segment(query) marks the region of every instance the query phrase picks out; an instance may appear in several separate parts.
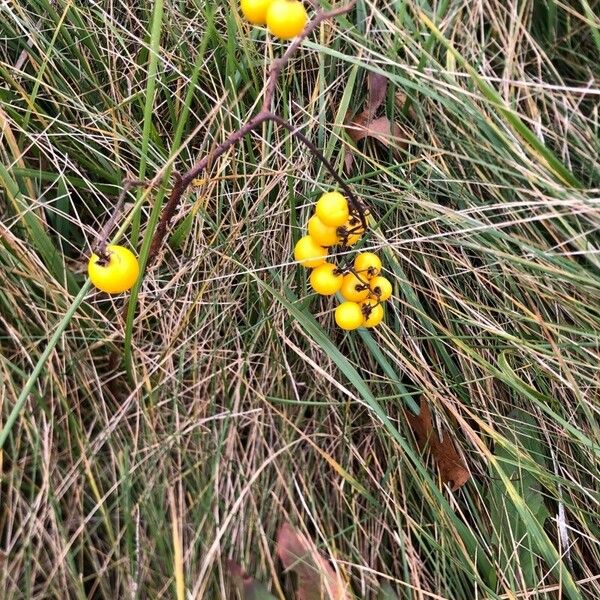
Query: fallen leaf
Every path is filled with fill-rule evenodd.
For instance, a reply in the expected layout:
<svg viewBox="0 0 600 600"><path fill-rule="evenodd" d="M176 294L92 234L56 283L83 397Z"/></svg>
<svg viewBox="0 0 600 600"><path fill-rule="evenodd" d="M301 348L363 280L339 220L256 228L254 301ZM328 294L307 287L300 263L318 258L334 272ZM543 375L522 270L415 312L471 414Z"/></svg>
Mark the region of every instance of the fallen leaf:
<svg viewBox="0 0 600 600"><path fill-rule="evenodd" d="M343 581L335 572L329 563L318 551L315 545L305 536L286 523L280 527L278 534L277 553L285 568L293 570L296 574L298 579L296 596L298 600L351 600Z"/></svg>
<svg viewBox="0 0 600 600"><path fill-rule="evenodd" d="M390 142L391 136L399 136L401 132L400 127L395 123L391 123L387 117L380 117L362 125L352 124L347 126L350 137L356 142L366 137L372 137L376 139L387 146Z"/></svg>
<svg viewBox="0 0 600 600"><path fill-rule="evenodd" d="M391 122L387 117L375 118L376 113L386 97L388 81L386 77L380 74L369 73L367 80L368 92L363 111L346 124L346 128L350 137L355 143L367 137L372 137L388 147L393 137L398 137L402 131L399 125ZM344 158L345 167L347 172L351 170L354 158L351 151L347 149Z"/></svg>
<svg viewBox="0 0 600 600"><path fill-rule="evenodd" d="M422 398L420 406L420 413L416 416L407 411L406 415L407 419L414 431L418 445L423 450L429 449L438 467L443 482L452 484L451 490L455 491L464 485L470 479L470 472L458 454L448 431L444 432L442 441L434 428L430 410L426 400Z"/></svg>
<svg viewBox="0 0 600 600"><path fill-rule="evenodd" d="M228 570L231 574L243 600L277 600L267 589L262 583L258 582L245 572L243 568L236 562L228 559L226 562Z"/></svg>
<svg viewBox="0 0 600 600"><path fill-rule="evenodd" d="M374 117L378 109L384 101L386 95L388 82L387 78L383 75L377 73L369 72L367 80L367 84L369 93L366 104L365 113L369 115L371 120Z"/></svg>

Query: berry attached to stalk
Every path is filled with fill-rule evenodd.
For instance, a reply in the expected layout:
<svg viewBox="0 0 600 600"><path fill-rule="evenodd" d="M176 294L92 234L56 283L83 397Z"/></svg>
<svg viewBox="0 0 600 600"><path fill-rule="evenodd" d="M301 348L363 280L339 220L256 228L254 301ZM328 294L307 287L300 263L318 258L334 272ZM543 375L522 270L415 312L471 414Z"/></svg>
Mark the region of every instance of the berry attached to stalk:
<svg viewBox="0 0 600 600"><path fill-rule="evenodd" d="M365 278L370 279L376 276L381 272L382 266L381 261L377 255L371 252L365 252L358 255L355 260L354 265L355 271Z"/></svg>
<svg viewBox="0 0 600 600"><path fill-rule="evenodd" d="M273 0L240 0L240 8L243 15L252 25L265 25L267 21L267 11Z"/></svg>
<svg viewBox="0 0 600 600"><path fill-rule="evenodd" d="M356 329L362 326L365 320L364 315L359 304L354 302L346 301L338 306L335 311L335 321L340 328L348 331Z"/></svg>
<svg viewBox="0 0 600 600"><path fill-rule="evenodd" d="M339 240L336 227L330 227L322 222L317 215L313 215L309 220L307 225L308 233L313 240L320 246L328 247L337 244Z"/></svg>
<svg viewBox="0 0 600 600"><path fill-rule="evenodd" d="M353 273L349 273L344 276L340 292L345 299L352 302L360 302L368 298L370 291L369 287L365 280L358 277Z"/></svg>
<svg viewBox="0 0 600 600"><path fill-rule="evenodd" d="M349 208L347 199L343 195L338 192L329 192L322 195L317 202L315 211L317 216L322 223L330 227L339 227L345 224L349 217Z"/></svg>
<svg viewBox="0 0 600 600"><path fill-rule="evenodd" d="M308 16L305 8L300 0L272 0L266 12L266 23L269 30L273 35L281 39L286 40L291 39L299 35L304 29L308 20Z"/></svg>
<svg viewBox="0 0 600 600"><path fill-rule="evenodd" d="M101 255L93 254L88 263L88 275L93 285L100 290L112 294L118 294L126 291L133 287L139 276L139 266L137 258L128 248L117 245L108 245L106 249L105 255Z"/></svg>
<svg viewBox="0 0 600 600"><path fill-rule="evenodd" d="M357 217L351 214L343 227L345 234L342 239L342 244L348 247L355 245L361 238L365 230L360 221Z"/></svg>
<svg viewBox="0 0 600 600"><path fill-rule="evenodd" d="M303 267L313 268L323 264L327 256L327 250L318 244L309 236L303 236L296 244L294 251L294 257Z"/></svg>
<svg viewBox="0 0 600 600"><path fill-rule="evenodd" d="M369 286L372 293L379 301L384 301L388 300L391 296L393 290L391 282L383 276L377 276L372 278L369 282Z"/></svg>
<svg viewBox="0 0 600 600"><path fill-rule="evenodd" d="M343 279L343 275L338 269L337 265L327 262L313 269L310 276L310 283L315 292L322 295L327 296L333 295L339 291L342 285Z"/></svg>
<svg viewBox="0 0 600 600"><path fill-rule="evenodd" d="M364 326L368 328L372 328L380 324L384 316L384 306L374 299L368 299L360 304L362 312L364 316Z"/></svg>

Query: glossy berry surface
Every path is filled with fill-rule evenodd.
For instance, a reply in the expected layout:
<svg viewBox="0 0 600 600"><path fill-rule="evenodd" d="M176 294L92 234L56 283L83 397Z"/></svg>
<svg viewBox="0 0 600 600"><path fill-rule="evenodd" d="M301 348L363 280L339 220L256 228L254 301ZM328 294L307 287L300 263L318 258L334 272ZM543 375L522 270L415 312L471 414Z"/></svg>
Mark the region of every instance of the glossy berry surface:
<svg viewBox="0 0 600 600"><path fill-rule="evenodd" d="M322 195L317 202L315 212L321 222L330 227L338 227L345 224L349 217L349 207L346 198L338 192L329 192Z"/></svg>
<svg viewBox="0 0 600 600"><path fill-rule="evenodd" d="M266 17L266 23L269 30L273 35L281 39L286 40L291 39L299 35L303 30L308 20L308 16L304 5L298 0L272 0L267 10Z"/></svg>
<svg viewBox="0 0 600 600"><path fill-rule="evenodd" d="M367 279L370 279L376 276L381 272L382 266L381 261L377 255L371 252L364 252L357 256L354 263L354 268L356 272Z"/></svg>
<svg viewBox="0 0 600 600"><path fill-rule="evenodd" d="M387 300L391 297L393 289L390 281L386 278L382 276L377 276L372 278L369 282L369 286L373 295L377 297L381 301Z"/></svg>
<svg viewBox="0 0 600 600"><path fill-rule="evenodd" d="M273 0L240 0L240 8L243 15L249 22L255 25L265 25L266 21L267 11Z"/></svg>
<svg viewBox="0 0 600 600"><path fill-rule="evenodd" d="M294 257L303 267L314 268L324 263L327 256L327 250L318 244L309 236L303 236L296 244L294 251Z"/></svg>
<svg viewBox="0 0 600 600"><path fill-rule="evenodd" d="M329 296L334 294L340 290L343 280L343 275L337 271L337 265L330 263L325 263L312 270L310 277L310 283L315 292L322 295Z"/></svg>
<svg viewBox="0 0 600 600"><path fill-rule="evenodd" d="M335 311L335 320L338 326L343 329L348 331L356 329L360 327L364 324L364 316L362 311L360 305L354 302L347 301L338 306Z"/></svg>
<svg viewBox="0 0 600 600"><path fill-rule="evenodd" d="M344 276L340 291L342 295L346 300L354 302L360 302L366 299L369 295L370 291L366 281L358 277L353 273L349 273Z"/></svg>
<svg viewBox="0 0 600 600"><path fill-rule="evenodd" d="M368 299L360 304L364 317L364 326L368 328L374 327L381 323L384 317L384 307L374 299Z"/></svg>
<svg viewBox="0 0 600 600"><path fill-rule="evenodd" d="M327 247L337 244L338 242L337 228L328 226L321 221L317 215L313 215L309 220L307 225L308 233L313 240L318 244L322 246Z"/></svg>
<svg viewBox="0 0 600 600"><path fill-rule="evenodd" d="M122 293L132 288L137 280L139 273L139 264L137 258L128 248L117 245L109 245L106 249L106 256L100 256L93 254L88 263L88 275L93 285L100 290L112 294Z"/></svg>

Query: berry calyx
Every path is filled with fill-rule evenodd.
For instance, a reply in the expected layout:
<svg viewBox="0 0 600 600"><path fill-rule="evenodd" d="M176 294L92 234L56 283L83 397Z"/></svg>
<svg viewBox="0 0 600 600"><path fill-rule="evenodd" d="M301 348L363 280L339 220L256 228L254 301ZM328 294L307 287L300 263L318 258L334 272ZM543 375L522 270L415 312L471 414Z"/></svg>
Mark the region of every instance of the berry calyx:
<svg viewBox="0 0 600 600"><path fill-rule="evenodd" d="M349 273L344 276L340 292L345 299L352 302L360 302L368 298L370 291L369 287L365 280L358 277L353 273Z"/></svg>
<svg viewBox="0 0 600 600"><path fill-rule="evenodd" d="M370 279L376 276L381 272L382 266L381 261L377 255L371 252L364 252L357 256L354 263L354 268L356 272L368 279Z"/></svg>
<svg viewBox="0 0 600 600"><path fill-rule="evenodd" d="M325 262L327 255L327 250L318 244L309 236L303 236L296 244L294 250L294 256L295 260L305 267L312 268L317 267Z"/></svg>
<svg viewBox="0 0 600 600"><path fill-rule="evenodd" d="M240 8L243 15L248 21L254 25L265 25L267 21L266 20L267 11L273 0L240 0Z"/></svg>
<svg viewBox="0 0 600 600"><path fill-rule="evenodd" d="M348 331L356 329L360 327L364 324L365 318L360 306L360 305L354 302L346 301L338 306L335 311L335 320L338 326L342 329Z"/></svg>
<svg viewBox="0 0 600 600"><path fill-rule="evenodd" d="M370 289L373 294L379 301L383 301L387 300L391 297L393 289L390 281L382 276L376 276L369 281L369 285Z"/></svg>
<svg viewBox="0 0 600 600"><path fill-rule="evenodd" d="M334 294L340 290L343 282L343 275L338 269L337 265L327 262L313 269L310 276L310 283L315 292L322 295L329 296Z"/></svg>
<svg viewBox="0 0 600 600"><path fill-rule="evenodd" d="M377 326L384 319L384 306L374 299L369 299L359 304L364 317L364 327L371 328Z"/></svg>
<svg viewBox="0 0 600 600"><path fill-rule="evenodd" d="M266 12L266 23L269 30L273 35L282 39L287 40L298 36L303 30L308 20L308 16L305 8L300 0L272 0Z"/></svg>
<svg viewBox="0 0 600 600"><path fill-rule="evenodd" d="M330 227L339 227L345 224L349 217L349 208L347 199L343 195L338 192L329 192L322 195L318 201L315 208L316 215L322 223Z"/></svg>
<svg viewBox="0 0 600 600"><path fill-rule="evenodd" d="M139 276L139 264L137 258L128 248L117 245L108 245L104 254L100 255L94 253L90 258L88 264L88 275L93 285L100 290L112 294L122 293L132 288Z"/></svg>
<svg viewBox="0 0 600 600"><path fill-rule="evenodd" d="M313 215L309 220L307 225L308 233L313 240L320 246L328 247L337 244L339 240L338 237L337 228L326 225L321 221L317 215Z"/></svg>

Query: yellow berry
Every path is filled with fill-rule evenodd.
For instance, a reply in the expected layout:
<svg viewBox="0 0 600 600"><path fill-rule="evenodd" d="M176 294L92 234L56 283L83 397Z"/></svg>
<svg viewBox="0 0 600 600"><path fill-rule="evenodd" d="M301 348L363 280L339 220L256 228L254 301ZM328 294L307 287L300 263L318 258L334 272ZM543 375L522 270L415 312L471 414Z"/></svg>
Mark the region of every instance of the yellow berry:
<svg viewBox="0 0 600 600"><path fill-rule="evenodd" d="M377 255L371 252L365 252L358 255L355 260L354 265L355 271L368 279L370 279L378 275L381 271L382 265L381 261Z"/></svg>
<svg viewBox="0 0 600 600"><path fill-rule="evenodd" d="M354 302L360 302L364 300L368 297L370 291L368 285L365 280L362 280L353 273L349 273L344 276L340 291L342 295L346 300Z"/></svg>
<svg viewBox="0 0 600 600"><path fill-rule="evenodd" d="M332 295L339 291L342 285L343 280L343 276L338 270L337 265L327 262L317 267L311 272L310 281L312 288L319 294L327 296Z"/></svg>
<svg viewBox="0 0 600 600"><path fill-rule="evenodd" d="M368 299L360 304L362 312L364 316L364 326L371 328L377 326L383 320L384 314L384 307L374 299Z"/></svg>
<svg viewBox="0 0 600 600"><path fill-rule="evenodd" d="M316 205L315 211L317 216L325 225L336 228L345 224L349 217L349 207L346 198L338 192L330 192L322 195Z"/></svg>
<svg viewBox="0 0 600 600"><path fill-rule="evenodd" d="M106 256L92 255L88 263L88 275L93 285L100 290L112 294L120 293L128 290L134 285L138 278L139 274L139 266L137 258L128 248L117 245L109 245L106 249Z"/></svg>
<svg viewBox="0 0 600 600"><path fill-rule="evenodd" d="M337 228L328 226L321 221L317 215L314 215L309 219L307 229L310 236L318 245L326 247L334 245L338 243Z"/></svg>
<svg viewBox="0 0 600 600"><path fill-rule="evenodd" d="M294 257L302 266L311 268L316 267L324 263L327 256L327 250L319 245L309 236L303 236L296 244L294 251Z"/></svg>
<svg viewBox="0 0 600 600"><path fill-rule="evenodd" d="M354 302L346 301L338 306L335 311L335 321L339 327L345 330L353 330L358 328L364 324L364 316L362 311L360 305Z"/></svg>
<svg viewBox="0 0 600 600"><path fill-rule="evenodd" d="M270 32L275 36L285 40L293 38L300 34L304 29L308 19L308 16L305 8L300 0L273 0L267 9L266 18L266 23Z"/></svg>
<svg viewBox="0 0 600 600"><path fill-rule="evenodd" d="M360 221L357 217L351 215L344 225L345 230L348 232L347 237L345 243L346 246L350 247L356 244L361 238L365 230Z"/></svg>
<svg viewBox="0 0 600 600"><path fill-rule="evenodd" d="M383 276L377 276L372 278L369 282L369 286L372 292L380 301L384 301L390 298L393 290L391 282Z"/></svg>
<svg viewBox="0 0 600 600"><path fill-rule="evenodd" d="M240 0L240 9L245 18L251 23L255 25L265 25L267 12L268 9L273 0Z"/></svg>

